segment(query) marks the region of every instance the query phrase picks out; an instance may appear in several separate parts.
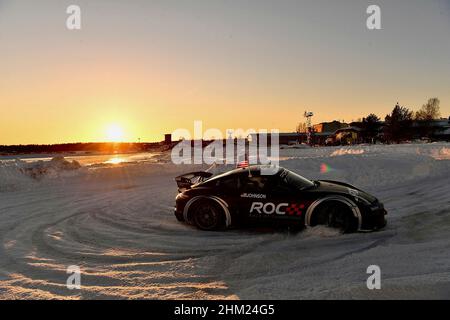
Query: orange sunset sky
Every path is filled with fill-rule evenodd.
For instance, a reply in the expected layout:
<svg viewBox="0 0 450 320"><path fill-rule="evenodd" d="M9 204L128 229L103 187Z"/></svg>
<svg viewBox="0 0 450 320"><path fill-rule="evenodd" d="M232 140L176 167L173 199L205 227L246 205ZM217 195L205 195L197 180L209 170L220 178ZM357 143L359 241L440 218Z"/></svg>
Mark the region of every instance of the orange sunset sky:
<svg viewBox="0 0 450 320"><path fill-rule="evenodd" d="M314 123L336 119L349 121L358 119L372 112L383 118L398 101L403 105L416 110L431 97L440 97L442 117L450 116L450 0L419 1L413 0L377 1L382 10L382 30L369 31L366 27L368 1L292 1L220 1L216 0L178 1L45 1L2 0L0 6L0 144L53 143L118 140L123 141L158 141L177 128L193 129L193 120L202 120L205 128L218 128L224 131L228 128L274 128L291 132L303 118L304 109L315 111ZM66 27L66 7L74 3L81 7L82 30L69 31Z"/></svg>

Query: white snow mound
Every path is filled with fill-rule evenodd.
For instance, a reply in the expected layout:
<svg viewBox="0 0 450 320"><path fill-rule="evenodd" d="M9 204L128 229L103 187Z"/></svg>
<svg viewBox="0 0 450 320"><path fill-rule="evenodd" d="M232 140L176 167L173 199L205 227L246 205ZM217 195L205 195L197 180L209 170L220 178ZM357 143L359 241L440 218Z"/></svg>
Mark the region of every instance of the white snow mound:
<svg viewBox="0 0 450 320"><path fill-rule="evenodd" d="M60 176L67 176L76 171L82 167L78 161L67 161L64 157L58 156L48 161L27 162L22 160L6 161L0 161L0 191L14 191L31 185L37 181L46 178L56 178Z"/></svg>

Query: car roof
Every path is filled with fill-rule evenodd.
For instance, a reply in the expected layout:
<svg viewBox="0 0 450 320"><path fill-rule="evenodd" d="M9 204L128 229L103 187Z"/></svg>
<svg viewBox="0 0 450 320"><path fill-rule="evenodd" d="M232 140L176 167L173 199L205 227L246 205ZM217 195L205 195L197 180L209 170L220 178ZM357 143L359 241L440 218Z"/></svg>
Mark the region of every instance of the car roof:
<svg viewBox="0 0 450 320"><path fill-rule="evenodd" d="M214 180L218 180L226 177L243 173L247 173L250 171L251 175L253 176L257 176L261 175L261 169L273 169L273 167L276 171L275 174L279 173L280 171L284 170L283 168L276 166L276 167L268 165L254 165L252 166L243 168L239 168L231 170L213 177L204 182L208 182Z"/></svg>

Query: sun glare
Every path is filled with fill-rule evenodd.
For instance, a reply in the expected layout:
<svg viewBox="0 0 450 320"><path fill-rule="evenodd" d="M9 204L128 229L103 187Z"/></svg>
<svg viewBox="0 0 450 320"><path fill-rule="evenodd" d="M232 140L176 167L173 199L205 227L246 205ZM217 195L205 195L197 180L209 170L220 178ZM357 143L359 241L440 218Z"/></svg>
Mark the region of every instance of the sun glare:
<svg viewBox="0 0 450 320"><path fill-rule="evenodd" d="M105 162L105 163L110 164L119 164L125 161L123 158L118 157L114 157L112 158Z"/></svg>
<svg viewBox="0 0 450 320"><path fill-rule="evenodd" d="M107 127L106 134L108 141L114 142L118 142L123 141L123 128L116 124L112 124Z"/></svg>

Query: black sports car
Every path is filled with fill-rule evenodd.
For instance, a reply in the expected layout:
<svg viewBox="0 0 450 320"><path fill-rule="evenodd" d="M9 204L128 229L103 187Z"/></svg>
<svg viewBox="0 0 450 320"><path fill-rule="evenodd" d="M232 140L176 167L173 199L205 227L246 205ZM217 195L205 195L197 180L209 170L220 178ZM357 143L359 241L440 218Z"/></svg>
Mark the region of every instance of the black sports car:
<svg viewBox="0 0 450 320"><path fill-rule="evenodd" d="M266 166L253 166L246 168L239 168L214 177L209 172L195 172L176 177L179 193L176 198L175 214L178 220L187 222L194 225L203 230L216 230L234 226L248 225L263 222L273 225L286 225L299 228L307 226L325 225L339 229L344 233L360 231L376 230L382 228L386 225L386 211L383 205L373 196L346 183L325 180L311 181L289 170L279 167L275 168L273 174L267 175L262 171Z"/></svg>

